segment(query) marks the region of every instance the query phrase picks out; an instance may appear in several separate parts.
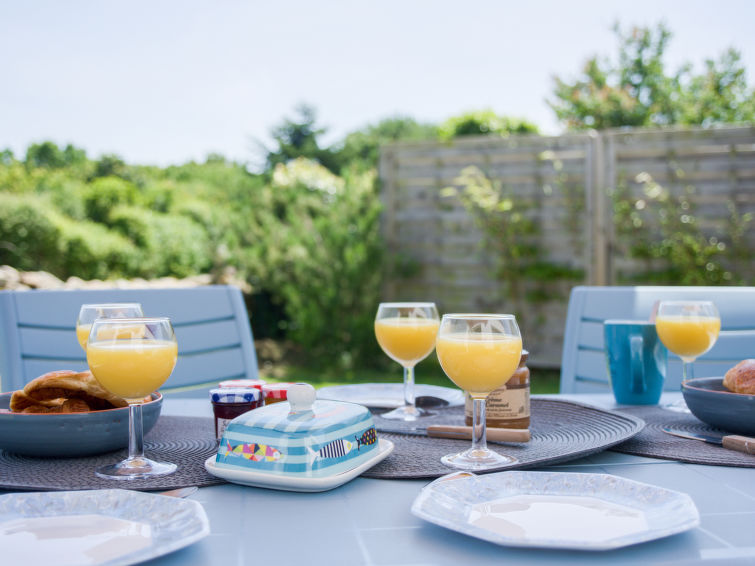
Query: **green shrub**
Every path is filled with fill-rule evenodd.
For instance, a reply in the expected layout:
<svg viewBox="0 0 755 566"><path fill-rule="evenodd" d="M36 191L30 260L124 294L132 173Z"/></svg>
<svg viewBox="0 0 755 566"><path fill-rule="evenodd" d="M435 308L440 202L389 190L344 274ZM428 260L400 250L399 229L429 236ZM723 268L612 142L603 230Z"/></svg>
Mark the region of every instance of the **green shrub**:
<svg viewBox="0 0 755 566"><path fill-rule="evenodd" d="M284 166L294 178L297 170L303 173L309 185L293 182L272 188L277 205L259 218L266 230L264 265L267 269L263 283L283 304L289 321L288 336L303 347L310 357L311 363L348 370L361 365L373 363L379 354L374 337L373 320L380 295L382 245L379 235L380 204L376 194L374 175L362 175L345 180L346 187L334 186L332 176L322 168L320 180L312 168ZM291 180L291 176L282 175L278 177Z"/></svg>
<svg viewBox="0 0 755 566"><path fill-rule="evenodd" d="M83 197L84 205L88 218L93 221L103 223L107 222L110 211L118 205L133 205L139 202L139 192L136 186L129 182L117 177L104 177L96 179L87 185Z"/></svg>
<svg viewBox="0 0 755 566"><path fill-rule="evenodd" d="M8 264L22 270L44 270L64 279L74 275L85 279L96 278L100 279L131 275L138 262L138 250L129 240L96 223L72 220L56 210L47 197L29 195L21 197L0 193L0 264Z"/></svg>
<svg viewBox="0 0 755 566"><path fill-rule="evenodd" d="M202 226L184 216L157 213L141 207L120 206L111 210L107 220L111 228L134 243L142 251L141 264L137 271L142 277L154 277L167 276L184 277L204 272L212 265L212 252L210 240Z"/></svg>
<svg viewBox="0 0 755 566"><path fill-rule="evenodd" d="M156 212L167 213L171 210L174 202L175 190L175 184L171 181L161 181L156 183L154 182L146 184L141 195L141 204L146 207Z"/></svg>
<svg viewBox="0 0 755 566"><path fill-rule="evenodd" d="M59 215L56 221L60 234L58 248L62 264L61 276L65 277L75 275L84 279L108 279L133 276L137 272L141 256L140 252L133 243L119 234L108 229L103 225L91 222L74 221Z"/></svg>
<svg viewBox="0 0 755 566"><path fill-rule="evenodd" d="M59 276L61 272L60 259L57 245L60 235L60 230L55 218L56 214L48 200L42 197L31 195L18 196L0 192L0 264L7 264L22 270L47 270Z"/></svg>

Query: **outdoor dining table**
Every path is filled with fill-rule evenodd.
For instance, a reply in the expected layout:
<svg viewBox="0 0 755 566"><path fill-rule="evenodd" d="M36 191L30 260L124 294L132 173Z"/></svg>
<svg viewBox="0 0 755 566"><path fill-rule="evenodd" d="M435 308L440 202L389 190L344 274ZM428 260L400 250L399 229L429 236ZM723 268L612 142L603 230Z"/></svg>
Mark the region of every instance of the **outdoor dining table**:
<svg viewBox="0 0 755 566"><path fill-rule="evenodd" d="M144 564L166 565L204 565L392 565L609 564L755 564L755 482L752 468L703 465L635 456L608 450L536 470L609 474L689 494L701 514L701 526L676 535L608 551L555 550L506 547L480 540L425 522L410 513L411 504L429 480L404 479L396 480L359 478L330 491L315 493L292 492L225 484L202 487L189 497L202 504L210 521L211 534L192 545ZM211 416L210 404L203 399L167 398L164 403L163 416ZM546 397L575 401L607 409L617 408L611 394L572 394ZM676 393L664 393L661 403L680 398Z"/></svg>
<svg viewBox="0 0 755 566"><path fill-rule="evenodd" d="M334 490L317 493L298 493L226 484L201 488L191 497L203 504L211 524L211 535L195 544L149 563L164 565L204 564L209 565L359 565L562 564L683 564L700 563L755 564L755 475L752 468L698 465L605 451L540 470L610 474L689 494L700 512L701 526L680 534L611 551L573 551L502 547L430 524L410 514L411 504L428 480L393 480L358 478ZM203 400L167 399L162 414L186 416L211 415L209 404ZM555 396L609 409L617 408L611 394L580 394ZM661 402L675 401L681 395L667 392Z"/></svg>

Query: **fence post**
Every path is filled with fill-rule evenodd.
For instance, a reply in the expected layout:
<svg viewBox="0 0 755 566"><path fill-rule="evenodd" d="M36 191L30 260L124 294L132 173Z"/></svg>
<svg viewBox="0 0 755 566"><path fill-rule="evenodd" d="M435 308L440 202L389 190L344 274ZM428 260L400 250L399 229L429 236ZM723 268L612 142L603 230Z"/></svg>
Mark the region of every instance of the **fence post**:
<svg viewBox="0 0 755 566"><path fill-rule="evenodd" d="M381 233L386 246L388 263L394 259L398 248L396 222L397 211L396 206L397 178L395 151L391 148L382 147L379 154L378 177L380 184L380 193L383 209L381 216ZM396 277L389 276L383 286L384 297L393 301L396 297Z"/></svg>
<svg viewBox="0 0 755 566"><path fill-rule="evenodd" d="M586 168L586 183L588 220L589 226L590 252L588 274L588 284L593 285L609 285L608 268L609 261L608 254L605 174L605 157L603 136L595 131L590 131L589 136L588 166Z"/></svg>

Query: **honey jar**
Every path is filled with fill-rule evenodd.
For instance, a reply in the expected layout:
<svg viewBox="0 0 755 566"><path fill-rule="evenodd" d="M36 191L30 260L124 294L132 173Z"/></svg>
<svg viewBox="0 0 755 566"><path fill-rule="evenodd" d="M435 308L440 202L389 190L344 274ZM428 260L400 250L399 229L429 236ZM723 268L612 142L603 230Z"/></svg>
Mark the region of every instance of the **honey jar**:
<svg viewBox="0 0 755 566"><path fill-rule="evenodd" d="M530 372L526 364L528 356L528 351L523 349L518 367L513 375L505 385L489 394L486 400L486 426L500 428L528 429L530 424ZM467 394L465 406L465 421L468 426L472 425L472 399Z"/></svg>

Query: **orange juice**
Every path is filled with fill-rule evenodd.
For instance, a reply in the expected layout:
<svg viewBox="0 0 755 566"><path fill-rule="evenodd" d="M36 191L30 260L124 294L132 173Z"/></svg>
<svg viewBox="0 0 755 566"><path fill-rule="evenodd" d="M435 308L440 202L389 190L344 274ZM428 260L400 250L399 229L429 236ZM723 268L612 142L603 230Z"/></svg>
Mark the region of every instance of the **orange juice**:
<svg viewBox="0 0 755 566"><path fill-rule="evenodd" d="M396 317L375 320L375 332L378 343L389 357L406 367L411 367L429 355L435 344L435 340L440 321L432 319Z"/></svg>
<svg viewBox="0 0 755 566"><path fill-rule="evenodd" d="M90 332L91 328L91 324L85 324L83 325L77 325L76 330L77 338L79 342L81 347L86 351L88 336Z"/></svg>
<svg viewBox="0 0 755 566"><path fill-rule="evenodd" d="M657 334L662 342L670 351L684 359L691 361L709 350L716 341L720 330L720 319L716 317L696 316L680 316L667 315L657 317L655 322Z"/></svg>
<svg viewBox="0 0 755 566"><path fill-rule="evenodd" d="M104 327L100 328L97 338L98 340L111 339L142 338L146 335L146 327L142 324L114 328ZM76 331L78 340L82 348L86 351L88 338L92 324L83 324L77 326Z"/></svg>
<svg viewBox="0 0 755 566"><path fill-rule="evenodd" d="M169 378L177 359L177 346L175 342L154 340L136 341L124 341L100 342L90 344L87 353L87 359L90 369L95 377L105 389L127 399L141 399L157 390Z"/></svg>
<svg viewBox="0 0 755 566"><path fill-rule="evenodd" d="M506 334L486 333L453 333L439 336L436 343L436 350L439 361L445 373L457 386L466 391L473 397L484 398L489 393L505 384L511 377L518 366L521 356L522 342L520 337Z"/></svg>

